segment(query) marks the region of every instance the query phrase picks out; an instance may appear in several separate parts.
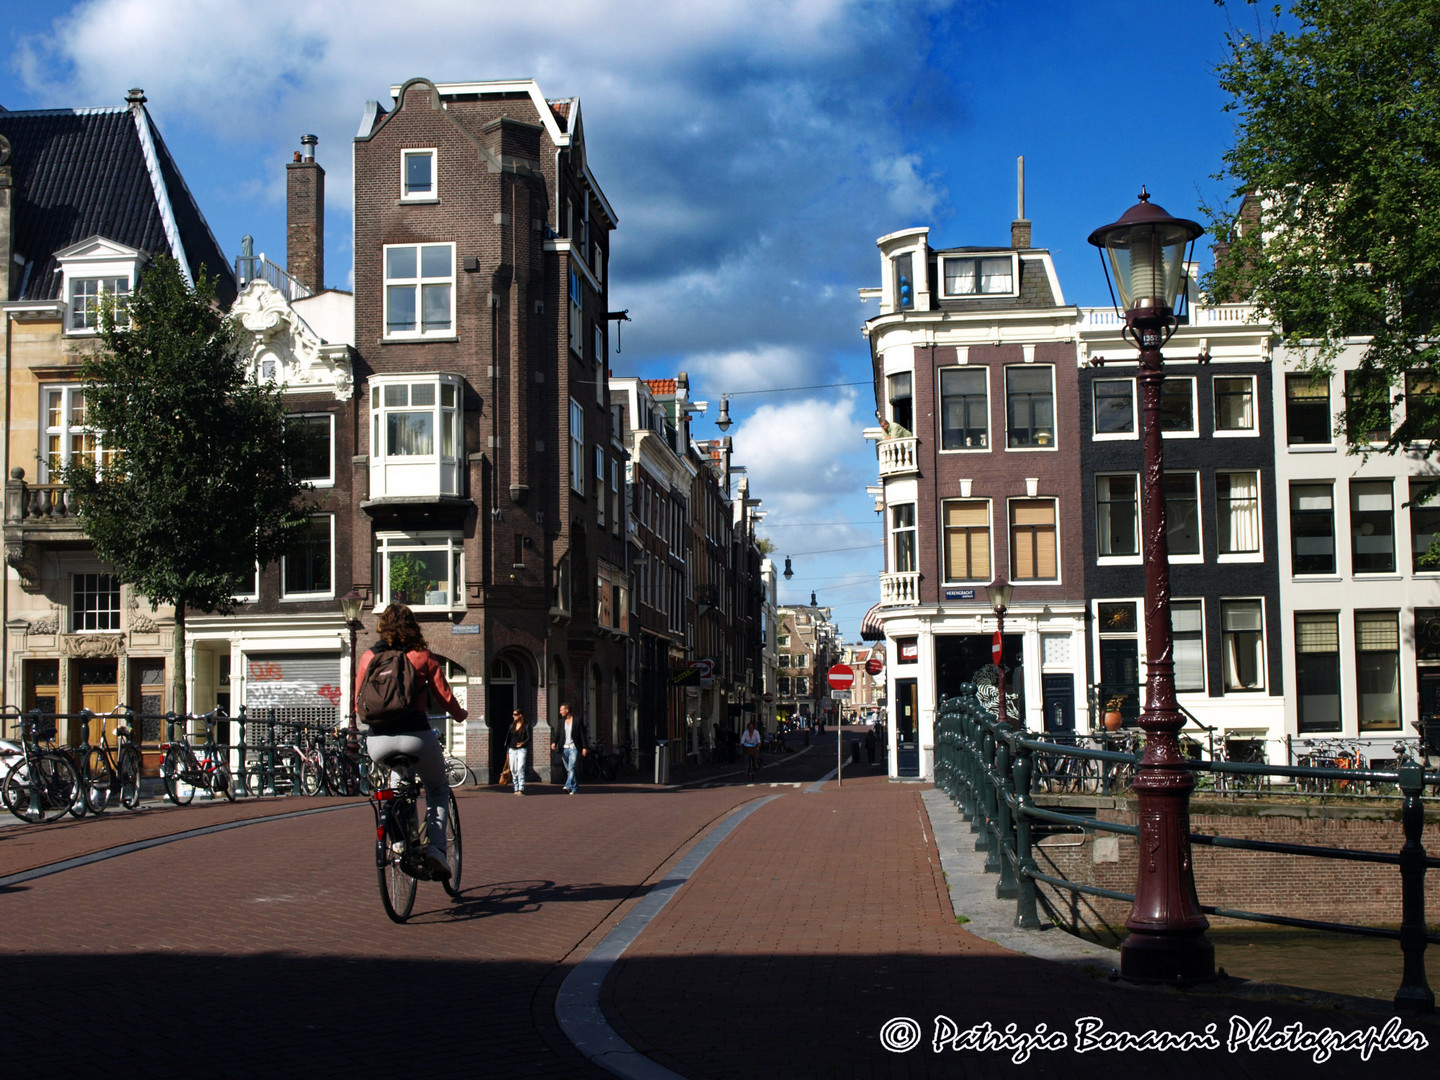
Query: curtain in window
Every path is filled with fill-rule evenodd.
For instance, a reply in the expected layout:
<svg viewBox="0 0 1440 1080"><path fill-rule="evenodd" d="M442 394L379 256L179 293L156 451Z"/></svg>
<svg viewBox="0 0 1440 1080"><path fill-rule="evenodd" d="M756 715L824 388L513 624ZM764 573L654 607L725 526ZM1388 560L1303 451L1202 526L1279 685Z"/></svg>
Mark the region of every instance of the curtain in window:
<svg viewBox="0 0 1440 1080"><path fill-rule="evenodd" d="M1012 538L1013 580L1032 579L1048 580L1058 577L1056 546L1054 503L1049 501L1018 501L1012 504Z"/></svg>
<svg viewBox="0 0 1440 1080"><path fill-rule="evenodd" d="M1225 647L1226 689L1261 689L1262 646L1261 608L1259 602L1248 602L1225 603L1222 607L1222 627Z"/></svg>
<svg viewBox="0 0 1440 1080"><path fill-rule="evenodd" d="M983 502L951 502L945 504L946 550L946 581L987 580L991 577L989 548L989 505Z"/></svg>
<svg viewBox="0 0 1440 1080"><path fill-rule="evenodd" d="M387 415L387 456L427 456L433 454L433 413L391 413Z"/></svg>
<svg viewBox="0 0 1440 1080"><path fill-rule="evenodd" d="M981 292L986 293L1007 293L1012 291L1011 260L1006 258L989 258L981 260Z"/></svg>
<svg viewBox="0 0 1440 1080"><path fill-rule="evenodd" d="M1253 473L1235 473L1221 478L1222 486L1228 479L1229 553L1255 552L1260 550L1259 530L1258 477Z"/></svg>
<svg viewBox="0 0 1440 1080"><path fill-rule="evenodd" d="M947 295L969 295L976 293L976 263L970 259L946 259L945 264L946 290Z"/></svg>

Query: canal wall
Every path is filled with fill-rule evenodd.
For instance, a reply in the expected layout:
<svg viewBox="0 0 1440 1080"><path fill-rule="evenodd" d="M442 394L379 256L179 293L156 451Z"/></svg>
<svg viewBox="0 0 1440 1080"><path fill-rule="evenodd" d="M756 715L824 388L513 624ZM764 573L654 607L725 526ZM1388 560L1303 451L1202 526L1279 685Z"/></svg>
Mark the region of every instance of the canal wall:
<svg viewBox="0 0 1440 1080"><path fill-rule="evenodd" d="M1401 883L1399 866L1272 853L1236 850L1191 844L1196 889L1202 904L1260 913L1377 926L1398 926L1401 918ZM1191 801L1191 833L1397 854L1405 841L1397 807L1342 806L1275 802L1211 802ZM1034 849L1038 870L1076 883L1133 893L1138 869L1135 838L1116 834L1060 831L1043 835ZM1036 890L1055 915L1073 930L1103 933L1122 928L1131 906L1127 902L1084 896L1039 882ZM1082 803L1101 820L1133 826L1137 823L1134 800L1074 797L1036 799L1044 803L1065 803L1068 810L1079 810ZM1427 922L1440 922L1440 874L1427 874ZM1440 817L1427 816L1423 841L1427 854L1440 854ZM1213 926L1256 925L1245 921L1210 917Z"/></svg>

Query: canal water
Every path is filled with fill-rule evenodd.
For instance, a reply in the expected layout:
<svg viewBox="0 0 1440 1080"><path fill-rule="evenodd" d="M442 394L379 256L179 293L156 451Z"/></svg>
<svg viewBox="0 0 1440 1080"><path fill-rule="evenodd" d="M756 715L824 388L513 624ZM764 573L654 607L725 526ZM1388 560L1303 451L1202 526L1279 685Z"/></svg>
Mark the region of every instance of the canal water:
<svg viewBox="0 0 1440 1080"><path fill-rule="evenodd" d="M1212 929L1206 934L1214 947L1216 964L1231 976L1264 982L1391 1001L1400 984L1403 962L1398 941L1313 931L1256 928ZM1440 985L1440 947L1432 945L1426 949L1426 975L1432 990Z"/></svg>

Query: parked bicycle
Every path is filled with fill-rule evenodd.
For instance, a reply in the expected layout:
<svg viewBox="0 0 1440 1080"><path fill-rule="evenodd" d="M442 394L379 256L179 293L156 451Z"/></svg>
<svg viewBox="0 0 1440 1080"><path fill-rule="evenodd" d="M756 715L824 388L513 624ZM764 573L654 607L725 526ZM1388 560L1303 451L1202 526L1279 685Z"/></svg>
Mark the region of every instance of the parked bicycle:
<svg viewBox="0 0 1440 1080"><path fill-rule="evenodd" d="M0 785L0 800L14 816L30 824L53 821L72 811L77 802L83 804L83 795L76 769L68 757L52 746L56 731L54 719L36 711L21 719L21 738L22 756L9 769Z"/></svg>
<svg viewBox="0 0 1440 1080"><path fill-rule="evenodd" d="M1096 760L1077 756L1058 753L1042 753L1036 756L1037 771L1035 778L1035 789L1050 794L1093 794L1100 790L1100 770ZM1039 736L1040 741L1071 747L1077 745L1077 736L1047 733Z"/></svg>
<svg viewBox="0 0 1440 1080"><path fill-rule="evenodd" d="M217 720L227 718L223 710L218 709L196 718L205 724L206 740L198 756L189 739L188 718L167 712L164 718L172 731L171 741L161 747L165 753L161 767L161 774L167 796L177 805L185 805L191 802L197 789L204 788L214 797L222 795L232 803L236 798L236 787L224 759L224 752L214 739ZM178 729L178 738L172 733Z"/></svg>
<svg viewBox="0 0 1440 1080"><path fill-rule="evenodd" d="M81 743L78 748L80 784L88 811L97 815L106 809L117 786L121 805L128 809L138 808L140 798L141 755L133 737L134 719L132 711L122 706L105 715L98 716L88 710L82 710ZM117 749L112 752L108 739L108 722L116 719ZM101 722L99 745L89 743L90 725L97 720Z"/></svg>
<svg viewBox="0 0 1440 1080"><path fill-rule="evenodd" d="M1350 770L1364 770L1368 768L1368 763L1356 745L1340 739L1328 739L1312 742L1310 752L1298 756L1297 764L1304 767ZM1336 793L1353 795L1361 793L1362 783L1346 778L1298 777L1297 788L1303 793L1329 794Z"/></svg>
<svg viewBox="0 0 1440 1080"><path fill-rule="evenodd" d="M425 870L425 855L428 848L428 838L425 832L423 806L423 787L414 772L415 757L397 753L378 763L394 775L394 785L377 787L370 797L376 824L376 866L382 906L390 920L405 923L413 908L418 879L430 880ZM447 853L450 875L443 883L446 892L454 899L460 895L463 848L457 802L452 792L450 797Z"/></svg>

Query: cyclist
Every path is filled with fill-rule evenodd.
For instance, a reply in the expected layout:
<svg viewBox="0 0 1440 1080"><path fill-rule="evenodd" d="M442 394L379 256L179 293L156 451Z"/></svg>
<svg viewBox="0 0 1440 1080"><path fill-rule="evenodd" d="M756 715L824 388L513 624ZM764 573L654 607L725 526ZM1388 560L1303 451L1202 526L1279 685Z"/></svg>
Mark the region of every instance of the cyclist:
<svg viewBox="0 0 1440 1080"><path fill-rule="evenodd" d="M740 745L746 758L746 772L747 780L751 778L758 769L759 754L762 738L754 720L749 720L746 729L740 736Z"/></svg>
<svg viewBox="0 0 1440 1080"><path fill-rule="evenodd" d="M425 859L425 868L435 880L447 880L451 875L446 856L447 821L450 799L443 749L426 716L427 691L433 692L453 718L463 722L468 714L455 697L428 646L410 607L392 602L382 613L377 623L378 642L360 658L356 674L355 693L357 703L361 701L360 689L376 648L403 649L417 676L413 706L403 719L386 722L382 733L369 723L363 713L358 719L368 725L367 750L372 760L381 762L390 755L401 754L416 758L416 770L425 789L428 850Z"/></svg>

